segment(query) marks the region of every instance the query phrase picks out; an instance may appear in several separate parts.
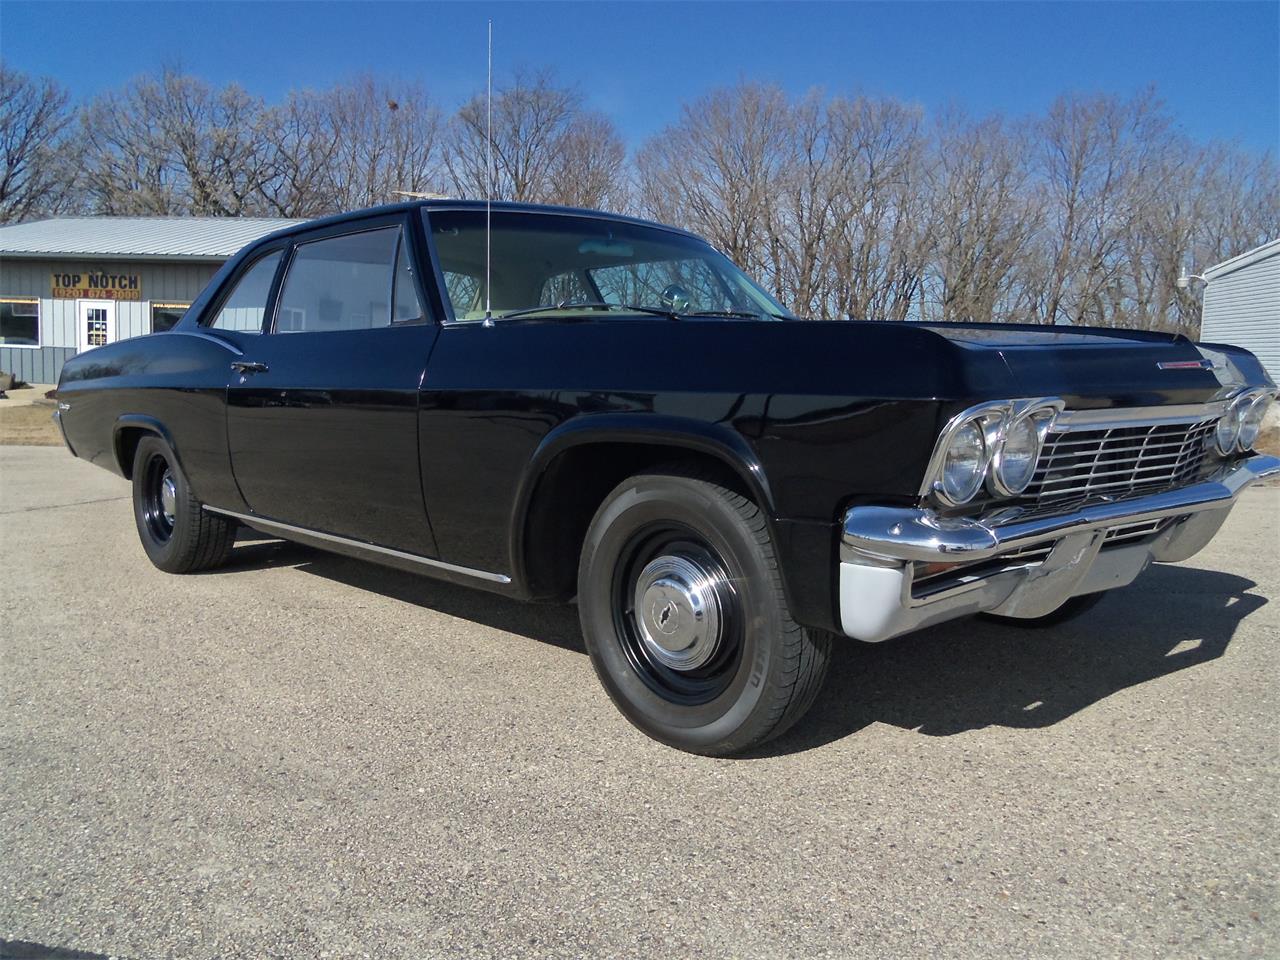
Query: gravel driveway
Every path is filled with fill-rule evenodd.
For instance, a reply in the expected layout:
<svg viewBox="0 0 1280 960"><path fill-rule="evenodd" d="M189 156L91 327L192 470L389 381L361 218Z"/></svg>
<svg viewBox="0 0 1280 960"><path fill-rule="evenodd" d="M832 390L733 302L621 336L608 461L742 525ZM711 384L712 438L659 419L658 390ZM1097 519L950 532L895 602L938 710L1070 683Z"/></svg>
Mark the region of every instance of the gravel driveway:
<svg viewBox="0 0 1280 960"><path fill-rule="evenodd" d="M0 938L52 947L122 957L917 957L1274 957L1279 954L1277 782L1280 769L1280 487L1250 490L1213 546L1186 564L1158 567L1072 625L1032 632L968 620L875 647L841 644L826 691L799 730L750 760L708 760L653 744L624 723L594 679L571 607L531 607L270 540L245 540L230 570L178 579L152 569L136 541L126 483L57 449L0 447L0 541L4 544L0 828Z"/></svg>

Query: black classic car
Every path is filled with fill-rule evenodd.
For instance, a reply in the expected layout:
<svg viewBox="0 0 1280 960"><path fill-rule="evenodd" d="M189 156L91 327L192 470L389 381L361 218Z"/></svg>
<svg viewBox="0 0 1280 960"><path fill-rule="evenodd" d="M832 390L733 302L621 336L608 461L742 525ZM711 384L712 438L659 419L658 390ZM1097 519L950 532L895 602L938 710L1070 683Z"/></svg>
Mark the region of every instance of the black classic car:
<svg viewBox="0 0 1280 960"><path fill-rule="evenodd" d="M212 568L228 559L239 526L520 598L561 602L576 597L589 657L611 698L642 731L675 747L706 754L733 754L780 734L805 713L823 681L834 636L873 643L959 616L983 613L1030 626L1076 615L1156 562L1187 559L1212 538L1245 485L1280 471L1280 460L1250 452L1275 386L1249 352L1151 333L1055 327L858 322L802 323L704 240L667 226L593 212L521 205L432 201L379 208L293 227L253 243L228 262L173 330L92 349L67 362L58 389L58 419L71 452L131 480L138 535L155 566L176 574Z"/></svg>

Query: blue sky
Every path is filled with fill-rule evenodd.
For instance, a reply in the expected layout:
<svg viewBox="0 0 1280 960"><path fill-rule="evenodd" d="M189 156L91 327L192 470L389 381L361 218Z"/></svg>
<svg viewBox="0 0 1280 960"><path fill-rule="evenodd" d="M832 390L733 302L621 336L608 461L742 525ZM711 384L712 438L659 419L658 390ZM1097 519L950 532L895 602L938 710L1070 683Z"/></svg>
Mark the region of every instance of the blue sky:
<svg viewBox="0 0 1280 960"><path fill-rule="evenodd" d="M271 100L293 86L319 87L363 71L422 82L447 106L483 87L485 20L494 18L497 80L516 66L555 68L562 80L578 85L592 106L609 114L633 143L678 117L680 101L742 77L776 82L797 93L812 87L889 94L934 108L955 102L978 114L996 110L1015 115L1041 111L1057 94L1070 90L1129 94L1153 83L1182 129L1198 139L1230 139L1257 150L1276 149L1280 140L1280 3L726 3L207 3L25 3L0 0L0 56L23 71L54 76L79 96L93 93L163 64L175 64L219 84L234 80Z"/></svg>

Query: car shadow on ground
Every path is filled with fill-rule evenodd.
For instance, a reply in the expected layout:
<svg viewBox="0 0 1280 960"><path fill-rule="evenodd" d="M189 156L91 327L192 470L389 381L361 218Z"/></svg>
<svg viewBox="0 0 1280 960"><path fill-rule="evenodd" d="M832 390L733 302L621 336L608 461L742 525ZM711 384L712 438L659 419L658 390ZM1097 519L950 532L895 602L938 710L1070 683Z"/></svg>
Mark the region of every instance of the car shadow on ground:
<svg viewBox="0 0 1280 960"><path fill-rule="evenodd" d="M1075 621L1039 629L982 618L965 618L879 645L837 642L826 687L808 715L792 732L765 746L759 756L799 752L843 738L873 722L884 722L932 736L947 736L990 726L1046 728L1124 689L1222 657L1240 622L1268 602L1250 591L1257 584L1243 576L1187 567L1153 566L1132 586L1116 591Z"/></svg>
<svg viewBox="0 0 1280 960"><path fill-rule="evenodd" d="M287 566L324 578L513 634L585 654L576 608L567 604L524 603L474 588L465 587L361 560L343 556L248 531L241 531L229 562L219 570L254 569Z"/></svg>
<svg viewBox="0 0 1280 960"><path fill-rule="evenodd" d="M979 618L959 620L878 645L835 639L828 681L813 708L794 730L750 755L760 757L803 752L846 737L877 721L934 736L947 736L990 726L1033 728L1050 726L1123 689L1222 657L1241 620L1266 604L1252 580L1232 574L1183 566L1156 565L1132 586L1118 591L1073 622L1036 629ZM575 606L564 604L530 604L282 541L241 538L230 563L231 568L284 566L540 642L585 654Z"/></svg>

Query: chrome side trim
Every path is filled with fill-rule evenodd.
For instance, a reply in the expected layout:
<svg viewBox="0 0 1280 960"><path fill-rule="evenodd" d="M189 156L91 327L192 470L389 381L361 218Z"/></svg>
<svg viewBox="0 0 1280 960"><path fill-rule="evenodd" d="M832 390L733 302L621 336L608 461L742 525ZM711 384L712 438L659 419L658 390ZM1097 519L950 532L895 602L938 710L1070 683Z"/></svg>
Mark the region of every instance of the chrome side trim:
<svg viewBox="0 0 1280 960"><path fill-rule="evenodd" d="M173 329L167 332L171 335L177 335L191 337L200 339L217 344L237 356L244 356L243 351L233 344L212 335L203 332Z"/></svg>
<svg viewBox="0 0 1280 960"><path fill-rule="evenodd" d="M1058 515L1019 518L1026 512L1014 507L986 520L943 517L928 509L869 506L852 507L845 515L840 549L841 561L883 566L885 559L894 562L918 561L933 562L984 560L1014 550L1072 534L1165 517L1176 517L1219 508L1229 508L1242 489L1254 482L1280 474L1280 458L1256 455L1226 466L1217 476L1185 487L1134 498L1090 503Z"/></svg>
<svg viewBox="0 0 1280 960"><path fill-rule="evenodd" d="M387 556L468 577L501 584L510 584L510 576L470 568L370 543L268 519L253 515L248 515L205 505L206 511L236 519L250 526L271 532L278 531L283 535L294 534L341 545L350 548Z"/></svg>
<svg viewBox="0 0 1280 960"><path fill-rule="evenodd" d="M1052 427L1055 432L1066 432L1082 430L1189 423L1220 417L1226 410L1232 398L1224 398L1204 403L1143 407L1067 410L1059 414Z"/></svg>

